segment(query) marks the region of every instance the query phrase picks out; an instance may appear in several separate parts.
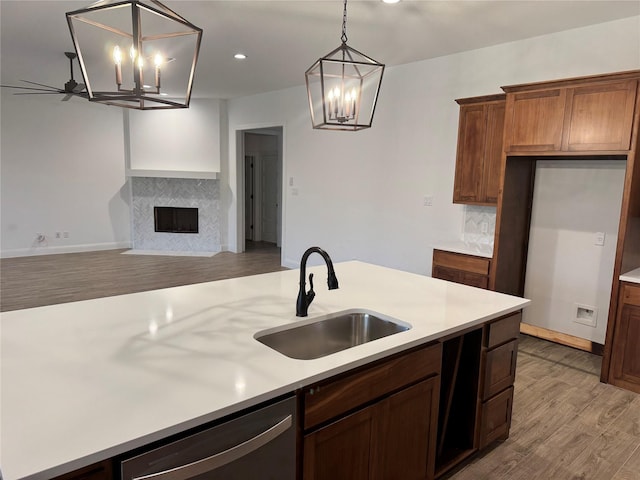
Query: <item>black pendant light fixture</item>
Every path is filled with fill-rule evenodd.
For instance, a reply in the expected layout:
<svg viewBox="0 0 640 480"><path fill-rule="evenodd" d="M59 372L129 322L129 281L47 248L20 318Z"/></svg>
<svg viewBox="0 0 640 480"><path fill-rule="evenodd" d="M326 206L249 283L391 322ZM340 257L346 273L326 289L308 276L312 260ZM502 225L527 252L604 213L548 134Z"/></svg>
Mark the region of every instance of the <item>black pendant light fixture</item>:
<svg viewBox="0 0 640 480"><path fill-rule="evenodd" d="M314 63L305 73L313 129L344 130L355 131L371 127L385 65L378 62L347 45L346 23L347 19L347 0L344 0L341 45Z"/></svg>
<svg viewBox="0 0 640 480"><path fill-rule="evenodd" d="M83 9L67 12L66 17L86 87L86 93L90 101L140 110L159 109L188 108L201 41L202 30L156 0L101 0Z"/></svg>

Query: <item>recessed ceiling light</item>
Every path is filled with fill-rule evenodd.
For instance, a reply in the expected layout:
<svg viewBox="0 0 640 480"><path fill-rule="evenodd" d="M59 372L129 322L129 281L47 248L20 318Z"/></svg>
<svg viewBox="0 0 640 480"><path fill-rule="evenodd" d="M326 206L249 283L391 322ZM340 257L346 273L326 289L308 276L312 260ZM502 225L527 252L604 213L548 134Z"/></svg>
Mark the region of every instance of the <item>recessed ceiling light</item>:
<svg viewBox="0 0 640 480"><path fill-rule="evenodd" d="M234 58L240 60L246 59L247 57L246 55L241 53L238 53L234 55Z"/></svg>
<svg viewBox="0 0 640 480"><path fill-rule="evenodd" d="M381 0L384 2L382 3L393 4L397 3L401 0Z"/></svg>

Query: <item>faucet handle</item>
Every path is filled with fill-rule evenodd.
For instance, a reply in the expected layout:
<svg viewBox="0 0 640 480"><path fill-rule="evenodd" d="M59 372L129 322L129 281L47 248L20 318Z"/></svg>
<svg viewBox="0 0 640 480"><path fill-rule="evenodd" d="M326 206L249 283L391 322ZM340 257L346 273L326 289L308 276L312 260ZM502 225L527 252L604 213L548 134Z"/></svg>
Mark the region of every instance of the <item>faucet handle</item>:
<svg viewBox="0 0 640 480"><path fill-rule="evenodd" d="M312 302L315 296L315 293L313 289L313 273L310 273L309 276L310 289L309 290L306 294L307 303L307 307Z"/></svg>

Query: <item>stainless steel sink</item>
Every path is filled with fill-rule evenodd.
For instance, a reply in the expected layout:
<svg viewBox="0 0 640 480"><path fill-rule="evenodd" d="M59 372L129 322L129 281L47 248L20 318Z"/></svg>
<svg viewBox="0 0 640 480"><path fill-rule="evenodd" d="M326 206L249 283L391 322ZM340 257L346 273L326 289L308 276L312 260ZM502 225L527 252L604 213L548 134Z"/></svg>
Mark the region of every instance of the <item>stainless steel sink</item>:
<svg viewBox="0 0 640 480"><path fill-rule="evenodd" d="M307 360L318 358L410 329L411 325L372 312L360 311L346 311L302 325L297 324L277 331L269 330L257 333L254 338L260 342L291 358Z"/></svg>

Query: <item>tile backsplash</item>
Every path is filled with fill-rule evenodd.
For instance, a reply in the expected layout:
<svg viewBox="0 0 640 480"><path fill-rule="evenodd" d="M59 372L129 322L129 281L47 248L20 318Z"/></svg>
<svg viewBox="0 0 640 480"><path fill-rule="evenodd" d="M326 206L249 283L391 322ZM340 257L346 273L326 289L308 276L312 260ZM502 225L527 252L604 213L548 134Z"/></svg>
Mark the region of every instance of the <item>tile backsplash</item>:
<svg viewBox="0 0 640 480"><path fill-rule="evenodd" d="M462 240L465 242L493 246L496 220L496 207L465 205L464 211L463 222Z"/></svg>

